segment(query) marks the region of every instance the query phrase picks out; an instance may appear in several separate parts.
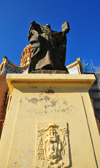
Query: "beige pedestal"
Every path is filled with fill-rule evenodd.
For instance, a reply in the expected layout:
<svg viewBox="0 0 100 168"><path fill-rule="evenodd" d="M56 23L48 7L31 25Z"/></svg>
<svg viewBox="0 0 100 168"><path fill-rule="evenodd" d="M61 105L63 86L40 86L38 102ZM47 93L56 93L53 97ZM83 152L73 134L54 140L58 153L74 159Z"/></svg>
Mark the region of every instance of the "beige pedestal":
<svg viewBox="0 0 100 168"><path fill-rule="evenodd" d="M12 93L12 99L9 111L8 111L0 145L0 168L63 168L67 167L78 168L100 168L100 139L96 123L92 106L88 92L88 90L92 84L95 79L93 75L80 75L58 74L22 74L18 75L12 74L7 74L7 81L10 89Z"/></svg>

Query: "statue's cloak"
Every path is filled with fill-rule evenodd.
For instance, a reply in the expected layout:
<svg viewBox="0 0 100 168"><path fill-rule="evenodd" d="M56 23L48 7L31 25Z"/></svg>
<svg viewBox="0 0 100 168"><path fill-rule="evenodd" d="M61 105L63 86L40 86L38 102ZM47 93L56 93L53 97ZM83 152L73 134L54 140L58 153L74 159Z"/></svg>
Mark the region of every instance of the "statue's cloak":
<svg viewBox="0 0 100 168"><path fill-rule="evenodd" d="M51 29L41 25L33 21L32 23L31 21L31 26L29 30L28 37L29 42L31 43L32 49L33 54L31 60L30 59L29 69L29 73L34 70L39 69L44 69L61 70L67 70L64 64L65 64L66 48L66 36L65 34L61 32L57 32L52 30Z"/></svg>

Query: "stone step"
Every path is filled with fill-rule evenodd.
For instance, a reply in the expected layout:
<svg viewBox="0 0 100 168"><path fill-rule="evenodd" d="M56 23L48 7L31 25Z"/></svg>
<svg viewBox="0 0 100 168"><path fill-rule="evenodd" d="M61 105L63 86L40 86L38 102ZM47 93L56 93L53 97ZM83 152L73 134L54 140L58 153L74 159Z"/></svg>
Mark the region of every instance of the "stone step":
<svg viewBox="0 0 100 168"><path fill-rule="evenodd" d="M100 112L100 107L99 107L95 105L94 104L94 109L96 112Z"/></svg>
<svg viewBox="0 0 100 168"><path fill-rule="evenodd" d="M95 100L100 101L100 97L90 97L95 101L97 101Z"/></svg>
<svg viewBox="0 0 100 168"><path fill-rule="evenodd" d="M96 90L90 90L89 93L91 98L93 99L94 98L95 100L95 97L100 97L100 90L96 89L98 90L94 89Z"/></svg>
<svg viewBox="0 0 100 168"><path fill-rule="evenodd" d="M92 85L91 89L97 88L96 89L100 88L100 83L96 82L98 83Z"/></svg>
<svg viewBox="0 0 100 168"><path fill-rule="evenodd" d="M95 111L95 114L96 118L100 120L100 110L99 112Z"/></svg>
<svg viewBox="0 0 100 168"><path fill-rule="evenodd" d="M100 91L100 88L90 88L89 92L90 91L94 91L96 92Z"/></svg>

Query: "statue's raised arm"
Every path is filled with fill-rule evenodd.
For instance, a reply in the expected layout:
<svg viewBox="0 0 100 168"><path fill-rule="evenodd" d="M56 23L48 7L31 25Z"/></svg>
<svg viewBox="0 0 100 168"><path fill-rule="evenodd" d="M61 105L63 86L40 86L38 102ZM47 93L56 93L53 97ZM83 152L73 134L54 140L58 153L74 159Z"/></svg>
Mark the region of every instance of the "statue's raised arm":
<svg viewBox="0 0 100 168"><path fill-rule="evenodd" d="M29 71L29 73L35 70L41 69L54 70L65 70L67 73L67 70L65 66L66 47L66 34L70 31L68 22L65 22L62 26L62 31L59 32L51 30L51 28L49 24L46 24L46 26L44 26L35 22L36 21L32 21L31 23L31 27L30 27L28 35L28 39L32 47L32 52L33 54L31 59L30 61L28 73Z"/></svg>

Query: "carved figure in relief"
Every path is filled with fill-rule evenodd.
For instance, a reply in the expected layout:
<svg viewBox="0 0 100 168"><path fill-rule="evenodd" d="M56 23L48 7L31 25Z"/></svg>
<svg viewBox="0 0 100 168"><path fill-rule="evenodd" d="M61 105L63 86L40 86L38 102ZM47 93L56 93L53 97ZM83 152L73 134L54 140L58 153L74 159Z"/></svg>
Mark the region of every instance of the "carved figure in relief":
<svg viewBox="0 0 100 168"><path fill-rule="evenodd" d="M59 135L58 137L56 130L56 125L52 124L50 124L48 130L48 134L44 144L45 157L46 157L50 164L55 164L57 161L58 160L60 159L60 153L61 147L61 143L59 139Z"/></svg>
<svg viewBox="0 0 100 168"><path fill-rule="evenodd" d="M61 168L66 167L65 165L69 163L69 160L65 161L66 159L70 159L68 157L68 144L67 129L65 128L59 128L59 126L53 123L49 123L44 129L38 130L38 142L37 153L37 157L36 161L37 165L36 167L40 166L42 168Z"/></svg>

